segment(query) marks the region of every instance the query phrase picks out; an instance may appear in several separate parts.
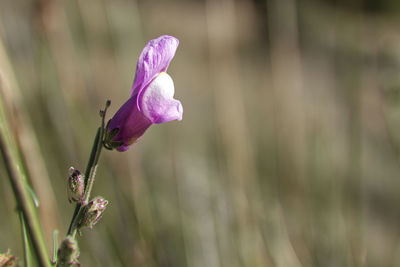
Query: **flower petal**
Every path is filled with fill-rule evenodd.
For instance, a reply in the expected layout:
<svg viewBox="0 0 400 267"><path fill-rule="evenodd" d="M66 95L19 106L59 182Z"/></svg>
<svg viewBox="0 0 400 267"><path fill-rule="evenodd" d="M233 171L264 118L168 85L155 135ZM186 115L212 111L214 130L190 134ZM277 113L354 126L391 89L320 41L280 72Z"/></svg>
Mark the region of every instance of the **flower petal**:
<svg viewBox="0 0 400 267"><path fill-rule="evenodd" d="M131 96L137 95L140 96L142 90L160 73L166 71L168 67L170 62L174 56L179 43L178 39L174 37L165 35L159 37L148 42L148 43L143 50L138 60L134 82L132 88Z"/></svg>
<svg viewBox="0 0 400 267"><path fill-rule="evenodd" d="M136 97L131 97L117 112L114 116L110 121L107 129L109 133L110 132L115 129L119 129L116 135L112 140L114 142L120 142L123 144L116 150L123 151L127 150L129 146L138 140L144 133L152 123L151 121L138 110L137 105Z"/></svg>
<svg viewBox="0 0 400 267"><path fill-rule="evenodd" d="M139 106L145 116L153 123L157 124L166 122L174 120L182 120L183 108L181 103L177 100L173 99L174 93L174 85L172 79L167 73L163 72L155 78L143 92L139 102Z"/></svg>

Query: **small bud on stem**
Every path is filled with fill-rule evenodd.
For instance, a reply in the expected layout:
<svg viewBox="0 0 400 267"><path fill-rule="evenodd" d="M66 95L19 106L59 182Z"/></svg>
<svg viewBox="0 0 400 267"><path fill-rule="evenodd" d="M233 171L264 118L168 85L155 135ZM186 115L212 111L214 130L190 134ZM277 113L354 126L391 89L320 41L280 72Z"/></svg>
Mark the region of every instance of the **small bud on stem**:
<svg viewBox="0 0 400 267"><path fill-rule="evenodd" d="M62 242L59 248L58 253L58 258L57 267L71 266L73 264L80 266L78 260L80 252L79 249L78 244L75 238L70 237L72 236L67 236Z"/></svg>
<svg viewBox="0 0 400 267"><path fill-rule="evenodd" d="M69 172L70 174L68 178L68 198L71 204L72 202L73 201L78 202L82 202L84 193L84 178L80 171L76 169L73 168L75 167L70 167Z"/></svg>
<svg viewBox="0 0 400 267"><path fill-rule="evenodd" d="M92 229L94 225L98 223L98 222L101 218L103 214L105 209L109 202L102 197L98 196L94 198L84 207L84 214L81 221L79 223L78 228L87 227L91 228Z"/></svg>

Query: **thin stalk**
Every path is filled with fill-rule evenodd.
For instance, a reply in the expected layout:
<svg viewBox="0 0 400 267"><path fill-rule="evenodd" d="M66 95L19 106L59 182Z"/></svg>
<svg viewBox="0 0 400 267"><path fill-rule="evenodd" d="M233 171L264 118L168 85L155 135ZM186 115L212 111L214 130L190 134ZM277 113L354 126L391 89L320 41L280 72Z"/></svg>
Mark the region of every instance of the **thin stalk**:
<svg viewBox="0 0 400 267"><path fill-rule="evenodd" d="M85 188L84 192L83 203L78 203L76 206L73 217L71 221L69 229L67 235L72 235L70 236L75 237L77 230L78 224L80 220L83 215L84 205L87 205L88 201L89 201L95 178L98 163L103 146L104 135L105 131L105 124L104 122L107 109L110 105L109 99L106 103L105 109L100 112L100 116L102 117L101 126L98 128L88 163L85 172Z"/></svg>
<svg viewBox="0 0 400 267"><path fill-rule="evenodd" d="M89 160L87 164L86 170L85 173L85 194L86 196L86 191L87 185L89 178L90 173L95 161L98 148L98 144L100 137L100 127L97 131L95 139L93 144L92 149ZM77 203L69 228L67 235L72 235L72 234L75 229L77 225L79 212L82 212L82 203Z"/></svg>

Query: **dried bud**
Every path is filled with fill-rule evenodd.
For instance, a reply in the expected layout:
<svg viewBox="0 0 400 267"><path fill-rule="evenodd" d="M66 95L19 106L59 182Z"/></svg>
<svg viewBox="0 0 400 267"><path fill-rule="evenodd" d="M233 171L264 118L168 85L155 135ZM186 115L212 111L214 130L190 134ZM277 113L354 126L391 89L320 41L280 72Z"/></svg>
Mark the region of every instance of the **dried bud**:
<svg viewBox="0 0 400 267"><path fill-rule="evenodd" d="M105 209L108 204L108 201L103 198L104 197L98 196L94 198L84 207L84 214L82 219L80 223L79 224L79 228L86 226L92 229L93 226L99 221L102 216Z"/></svg>
<svg viewBox="0 0 400 267"><path fill-rule="evenodd" d="M70 202L74 201L77 202L82 202L83 197L84 193L84 177L80 172L79 170L75 169L72 167L70 167L69 172L70 174L68 178L68 197Z"/></svg>
<svg viewBox="0 0 400 267"><path fill-rule="evenodd" d="M70 265L75 264L79 265L78 259L79 257L79 249L78 244L76 240L70 236L67 236L62 242L58 250L58 258L57 267L72 266Z"/></svg>
<svg viewBox="0 0 400 267"><path fill-rule="evenodd" d="M15 263L17 259L16 258L16 257L11 255L9 251L5 254L0 253L0 267L10 267L14 266Z"/></svg>

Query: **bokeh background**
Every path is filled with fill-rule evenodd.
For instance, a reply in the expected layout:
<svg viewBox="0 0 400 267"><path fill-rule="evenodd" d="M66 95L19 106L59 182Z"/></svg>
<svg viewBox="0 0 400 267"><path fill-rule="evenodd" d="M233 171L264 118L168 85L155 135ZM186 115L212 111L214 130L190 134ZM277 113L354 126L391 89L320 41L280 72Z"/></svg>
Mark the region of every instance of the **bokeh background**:
<svg viewBox="0 0 400 267"><path fill-rule="evenodd" d="M103 196L111 202L99 224L92 230L84 230L80 241L82 266L189 266L193 267L322 266L400 266L400 165L400 2L396 0L251 0L179 0L171 1L149 0L132 1L124 0L28 0L24 1L0 1L0 95L6 104L12 135L16 136L31 184L41 203L38 210L50 253L52 230L59 229L61 239L65 234L75 207L67 201L66 182L69 166L84 170L99 121L98 113L108 98L112 101L109 117L128 99L138 57L146 42L163 34L170 34L180 39L180 45L168 71L174 80L177 98L184 106L184 120L150 127L142 139L126 153L103 151L93 194ZM21 232L13 194L1 160L0 167L0 253L10 249L18 258L23 259Z"/></svg>

